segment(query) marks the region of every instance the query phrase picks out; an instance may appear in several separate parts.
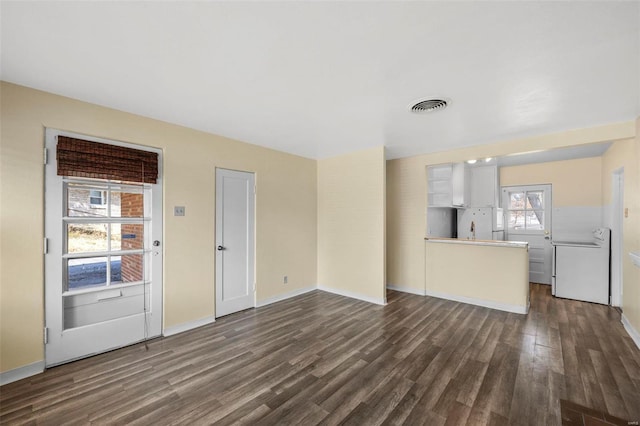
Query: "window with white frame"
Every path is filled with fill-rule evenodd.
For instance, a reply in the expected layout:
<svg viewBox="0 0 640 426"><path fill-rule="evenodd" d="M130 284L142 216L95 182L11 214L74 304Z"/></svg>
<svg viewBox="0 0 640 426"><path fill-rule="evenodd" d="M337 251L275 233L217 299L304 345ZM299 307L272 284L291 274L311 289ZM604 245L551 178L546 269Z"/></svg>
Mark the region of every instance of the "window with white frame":
<svg viewBox="0 0 640 426"><path fill-rule="evenodd" d="M508 230L525 231L539 231L545 229L544 216L544 192L539 190L534 191L517 191L508 193L509 201L507 215Z"/></svg>
<svg viewBox="0 0 640 426"><path fill-rule="evenodd" d="M103 206L107 204L106 195L106 191L100 190L90 190L89 198L90 204L90 205L95 206Z"/></svg>

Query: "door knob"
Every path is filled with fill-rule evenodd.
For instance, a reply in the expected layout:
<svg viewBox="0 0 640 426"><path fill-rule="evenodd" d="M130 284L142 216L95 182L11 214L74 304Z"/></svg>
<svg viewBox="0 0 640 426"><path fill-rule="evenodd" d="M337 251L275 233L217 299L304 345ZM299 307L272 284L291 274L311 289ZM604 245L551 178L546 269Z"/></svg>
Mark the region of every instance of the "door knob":
<svg viewBox="0 0 640 426"><path fill-rule="evenodd" d="M220 245L218 245L217 248L218 251L222 251L225 250L225 247L224 247Z"/></svg>

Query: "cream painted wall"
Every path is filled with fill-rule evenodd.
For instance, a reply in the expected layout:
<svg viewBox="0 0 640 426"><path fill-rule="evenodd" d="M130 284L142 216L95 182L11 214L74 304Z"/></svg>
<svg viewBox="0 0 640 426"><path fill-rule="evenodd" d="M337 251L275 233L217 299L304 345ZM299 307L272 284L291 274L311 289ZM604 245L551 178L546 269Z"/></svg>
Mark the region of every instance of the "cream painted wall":
<svg viewBox="0 0 640 426"><path fill-rule="evenodd" d="M338 293L380 303L386 303L385 272L385 160L383 146L332 158L318 161L318 283L321 288Z"/></svg>
<svg viewBox="0 0 640 426"><path fill-rule="evenodd" d="M602 164L602 175L603 203L608 209L612 201L612 172L624 166L624 207L628 209L628 217L623 219L623 290L622 309L624 314L636 331L640 333L640 269L634 266L627 254L631 251L640 251L640 116L637 120L637 133L635 138L616 142L607 150L601 158Z"/></svg>
<svg viewBox="0 0 640 426"><path fill-rule="evenodd" d="M601 157L577 159L506 167L500 167L500 186L539 184L552 184L553 207L576 206L602 206L602 164Z"/></svg>
<svg viewBox="0 0 640 426"><path fill-rule="evenodd" d="M464 244L433 242L426 242L425 270L426 278L426 293L446 297L458 297L469 298L505 308L512 308L514 312L518 307L522 313L526 312L529 299L529 260L527 248L486 246L479 244Z"/></svg>
<svg viewBox="0 0 640 426"><path fill-rule="evenodd" d="M604 154L601 158L602 164L602 176L603 198L605 208L610 208L612 200L612 172L624 166L624 207L629 209L629 216L623 219L623 291L622 310L625 315L632 323L636 329L640 331L640 270L634 266L628 255L629 251L638 250L638 235L640 231L637 218L639 212L640 180L636 147L637 143L636 139L623 140L613 144Z"/></svg>
<svg viewBox="0 0 640 426"><path fill-rule="evenodd" d="M494 157L502 155L585 144L626 139L635 137L636 122L625 122L615 124L569 131L549 135L509 141L449 151L392 160L387 162L387 193L388 207L387 256L388 284L409 289L416 292L425 292L425 271L424 240L426 225L426 166L430 165L453 162L459 162L474 158Z"/></svg>
<svg viewBox="0 0 640 426"><path fill-rule="evenodd" d="M416 156L397 160L387 161L387 270L388 277L387 283L393 287L408 289L419 294L424 294L425 286L425 276L424 261L425 257L424 238L426 234L426 215L427 211L426 194L426 169L423 157Z"/></svg>
<svg viewBox="0 0 640 426"><path fill-rule="evenodd" d="M628 204L630 217L629 224L629 231L631 235L630 243L631 251L640 252L640 116L636 121L636 134L635 141L636 163L636 181L635 200L631 199ZM635 268L628 275L630 281L625 280L625 284L623 298L623 308L624 314L638 333L640 333L640 268Z"/></svg>
<svg viewBox="0 0 640 426"><path fill-rule="evenodd" d="M43 324L43 166L44 128L48 127L116 140L161 148L164 156L164 250L164 326L169 327L214 316L215 167L221 167L255 172L257 185L256 206L256 273L258 302L271 297L315 285L317 276L317 173L315 161L134 115L2 82L1 86L0 207L1 216L0 273L0 373L43 360L42 328ZM186 205L187 217L173 217L173 205ZM283 275L289 275L289 284L282 284Z"/></svg>

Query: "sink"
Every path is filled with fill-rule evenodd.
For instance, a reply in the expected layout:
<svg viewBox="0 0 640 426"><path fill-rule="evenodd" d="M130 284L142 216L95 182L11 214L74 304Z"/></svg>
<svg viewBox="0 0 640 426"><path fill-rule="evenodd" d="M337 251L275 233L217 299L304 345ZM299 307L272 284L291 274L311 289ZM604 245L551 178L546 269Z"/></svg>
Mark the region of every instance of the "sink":
<svg viewBox="0 0 640 426"><path fill-rule="evenodd" d="M630 256L633 263L638 267L640 267L640 252L629 252L629 256Z"/></svg>

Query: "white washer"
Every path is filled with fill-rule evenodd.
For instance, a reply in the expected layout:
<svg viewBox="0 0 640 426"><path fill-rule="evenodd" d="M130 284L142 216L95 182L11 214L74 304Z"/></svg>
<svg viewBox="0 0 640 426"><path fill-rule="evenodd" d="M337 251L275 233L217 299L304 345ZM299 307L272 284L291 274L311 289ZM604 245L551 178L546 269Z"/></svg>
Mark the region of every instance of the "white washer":
<svg viewBox="0 0 640 426"><path fill-rule="evenodd" d="M598 228L592 232L592 241L554 241L553 283L553 294L557 297L572 299L609 305L610 283L610 228Z"/></svg>

